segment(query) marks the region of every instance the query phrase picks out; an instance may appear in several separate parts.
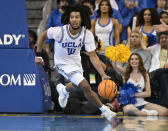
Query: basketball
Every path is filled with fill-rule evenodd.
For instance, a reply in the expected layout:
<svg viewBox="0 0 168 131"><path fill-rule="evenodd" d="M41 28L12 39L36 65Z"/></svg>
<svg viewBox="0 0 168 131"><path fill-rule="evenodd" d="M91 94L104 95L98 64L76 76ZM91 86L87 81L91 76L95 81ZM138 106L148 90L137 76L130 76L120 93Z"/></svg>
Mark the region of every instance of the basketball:
<svg viewBox="0 0 168 131"><path fill-rule="evenodd" d="M99 85L98 88L98 92L101 97L106 99L113 98L114 98L117 92L117 85L115 84L116 83L111 80L102 80Z"/></svg>

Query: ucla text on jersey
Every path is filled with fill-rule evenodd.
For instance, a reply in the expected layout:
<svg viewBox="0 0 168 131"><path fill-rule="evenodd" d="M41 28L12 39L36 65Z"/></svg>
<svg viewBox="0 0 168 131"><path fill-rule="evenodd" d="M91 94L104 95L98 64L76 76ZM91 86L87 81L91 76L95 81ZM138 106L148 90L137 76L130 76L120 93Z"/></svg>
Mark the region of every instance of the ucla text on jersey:
<svg viewBox="0 0 168 131"><path fill-rule="evenodd" d="M82 47L82 43L81 42L78 44L77 44L74 42L64 42L63 44L62 42L62 47L65 48L67 48L67 51L68 55L74 54L76 50L76 48L81 48Z"/></svg>

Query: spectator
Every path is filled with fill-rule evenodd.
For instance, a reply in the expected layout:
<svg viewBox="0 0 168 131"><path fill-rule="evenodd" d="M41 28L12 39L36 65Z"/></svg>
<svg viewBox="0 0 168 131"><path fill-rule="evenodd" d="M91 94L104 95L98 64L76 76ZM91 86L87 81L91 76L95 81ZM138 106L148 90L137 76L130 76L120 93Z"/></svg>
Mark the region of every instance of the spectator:
<svg viewBox="0 0 168 131"><path fill-rule="evenodd" d="M163 22L167 25L168 25L168 12L164 11L160 11L162 12L159 14L160 19L164 21Z"/></svg>
<svg viewBox="0 0 168 131"><path fill-rule="evenodd" d="M150 51L146 50L145 41L143 37L142 33L135 29L135 30L132 31L130 35L130 40L129 38L128 43L129 47L130 45L131 53L138 53L142 58L144 65L144 66L147 71L148 72L150 68L152 55Z"/></svg>
<svg viewBox="0 0 168 131"><path fill-rule="evenodd" d="M51 27L62 26L61 19L61 18L63 11L62 7L65 6L69 5L68 0L60 0L59 3L59 7L51 12L51 13L48 19L47 29ZM46 46L46 50L49 55L51 49L53 51L54 40L52 39L47 39L46 41L47 45Z"/></svg>
<svg viewBox="0 0 168 131"><path fill-rule="evenodd" d="M152 53L153 54L151 66L150 70L151 78L151 83L154 87L158 89L160 100L160 104L163 106L168 107L168 74L168 31L164 31L166 32L160 32L159 37L159 44L153 46L148 48Z"/></svg>
<svg viewBox="0 0 168 131"><path fill-rule="evenodd" d="M159 25L154 25L154 28L156 32L161 32L168 31L168 26L161 18L160 20L161 24Z"/></svg>
<svg viewBox="0 0 168 131"><path fill-rule="evenodd" d="M118 11L119 9L118 5L116 1L117 0L110 0L110 5L111 3L112 8Z"/></svg>
<svg viewBox="0 0 168 131"><path fill-rule="evenodd" d="M143 9L139 14L138 19L138 24L137 29L141 31L144 36L145 38L146 36L146 45L147 47L151 46L155 44L157 44L157 35L155 30L154 29L153 25L159 24L160 22L159 23L159 18L156 10L152 8L147 8Z"/></svg>
<svg viewBox="0 0 168 131"><path fill-rule="evenodd" d="M143 64L142 58L136 53L132 53L129 60L129 63L125 71L124 80L125 82L129 82L134 84L134 86L138 86L138 93L137 93L133 96L136 98L137 102L136 104L129 104L123 107L124 114L129 115L136 115L140 116L151 115L160 115L158 116L168 115L168 109L159 105L148 102L143 99L151 96L151 92L149 76L144 67Z"/></svg>
<svg viewBox="0 0 168 131"><path fill-rule="evenodd" d="M32 30L28 30L29 42L29 47L32 49L34 49L37 41L37 36L36 32Z"/></svg>
<svg viewBox="0 0 168 131"><path fill-rule="evenodd" d="M155 8L156 6L156 0L143 0L145 3L145 8Z"/></svg>
<svg viewBox="0 0 168 131"><path fill-rule="evenodd" d="M111 16L115 19L117 19L119 23L119 27L118 27L120 35L122 33L122 29L123 19L119 10L114 9L112 5L113 15Z"/></svg>
<svg viewBox="0 0 168 131"><path fill-rule="evenodd" d="M119 0L118 4L121 14L121 15L123 19L123 30L121 36L121 41L124 41L124 43L127 39L127 29L131 20L134 15L138 13L144 8L145 8L145 1L143 0Z"/></svg>
<svg viewBox="0 0 168 131"><path fill-rule="evenodd" d="M91 10L92 13L90 19L91 20L95 19L97 15L97 12L95 10L95 0L83 0L82 3L82 5L88 6Z"/></svg>
<svg viewBox="0 0 168 131"><path fill-rule="evenodd" d="M161 12L162 11L166 11L166 8L167 0L156 0L156 8L159 15Z"/></svg>
<svg viewBox="0 0 168 131"><path fill-rule="evenodd" d="M148 71L149 71L151 64L152 55L150 51L146 50L145 41L141 32L136 29L132 31L128 40L128 43L127 43L131 50L131 54L134 53L138 53L141 57L143 61L145 69ZM127 62L122 65L122 66L118 64L113 64L120 73L124 73L123 72L128 64L128 62Z"/></svg>
<svg viewBox="0 0 168 131"><path fill-rule="evenodd" d="M78 0L67 0L69 4L69 5L72 5L75 4L75 2L77 2ZM57 0L57 3L60 3L61 0ZM80 1L80 0L79 1Z"/></svg>
<svg viewBox="0 0 168 131"><path fill-rule="evenodd" d="M118 22L119 21L113 18L112 17L112 12L113 14L112 8L108 0L101 0L100 5L99 3L99 8L97 12L98 14L97 13L97 18L93 21L92 22L92 26L91 30L94 34L98 36L98 38L102 41L103 45L103 51L98 52L102 54L105 55L104 52L105 54L105 48L111 45L114 45L119 43L120 41L118 26L119 26ZM114 41L113 37L114 39L115 37L115 43Z"/></svg>

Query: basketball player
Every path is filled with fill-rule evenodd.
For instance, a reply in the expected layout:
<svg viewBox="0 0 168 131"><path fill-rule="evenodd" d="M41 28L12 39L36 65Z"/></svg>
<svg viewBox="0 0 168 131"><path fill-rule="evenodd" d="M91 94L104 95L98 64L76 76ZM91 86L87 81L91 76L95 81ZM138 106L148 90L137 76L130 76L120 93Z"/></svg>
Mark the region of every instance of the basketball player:
<svg viewBox="0 0 168 131"><path fill-rule="evenodd" d="M110 79L110 77L106 75L95 52L95 48L96 50L93 34L87 29L90 29L91 25L90 20L90 13L89 8L81 6L82 5L74 5L65 8L61 20L64 26L62 27L52 27L47 30L43 32L38 42L37 49L38 54L37 52L36 62L38 62L42 63L42 59L40 57L40 53L42 49L45 40L47 36L49 39L53 39L55 40L54 49L54 61L56 68L60 74L62 74L65 78L71 82L65 86L61 84L58 84L56 88L59 94L59 98L58 98L60 106L65 109L69 96L69 92L73 89L71 88L76 87L81 88L84 93L85 97L92 103L99 108L102 113L103 117L104 116L109 120L111 120L115 115L116 117L116 113L112 112L109 108L102 104L102 103L98 97L95 92L92 91L90 86L88 82L83 76L83 71L81 63L80 51L82 46L84 45L85 46L85 50L88 52L90 60L102 77L102 79Z"/></svg>

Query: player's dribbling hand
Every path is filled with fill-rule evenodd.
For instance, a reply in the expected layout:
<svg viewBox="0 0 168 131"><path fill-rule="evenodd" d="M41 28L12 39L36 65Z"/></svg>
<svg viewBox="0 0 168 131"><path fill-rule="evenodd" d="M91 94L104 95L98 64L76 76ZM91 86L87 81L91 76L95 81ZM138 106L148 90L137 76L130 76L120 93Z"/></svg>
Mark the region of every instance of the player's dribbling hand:
<svg viewBox="0 0 168 131"><path fill-rule="evenodd" d="M44 65L44 62L42 57L35 57L35 63L36 63L39 64L37 63Z"/></svg>
<svg viewBox="0 0 168 131"><path fill-rule="evenodd" d="M111 79L111 77L106 75L103 75L102 78L102 80L106 80Z"/></svg>

